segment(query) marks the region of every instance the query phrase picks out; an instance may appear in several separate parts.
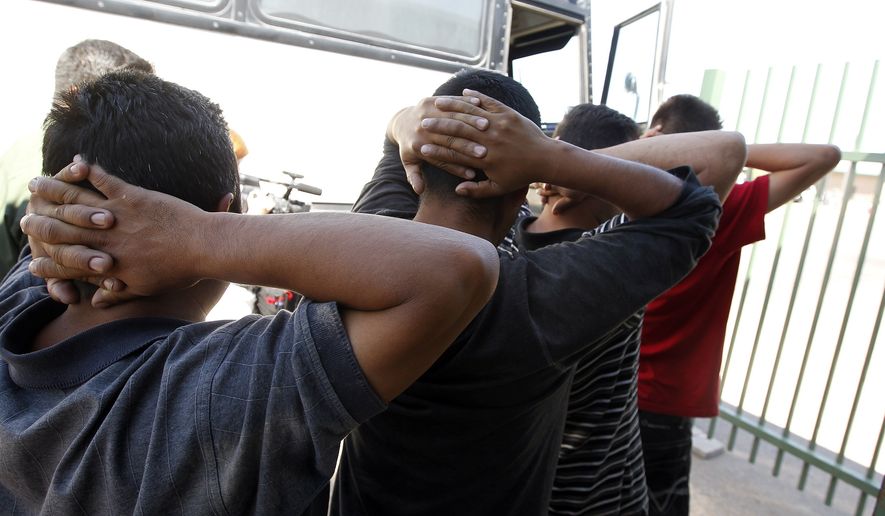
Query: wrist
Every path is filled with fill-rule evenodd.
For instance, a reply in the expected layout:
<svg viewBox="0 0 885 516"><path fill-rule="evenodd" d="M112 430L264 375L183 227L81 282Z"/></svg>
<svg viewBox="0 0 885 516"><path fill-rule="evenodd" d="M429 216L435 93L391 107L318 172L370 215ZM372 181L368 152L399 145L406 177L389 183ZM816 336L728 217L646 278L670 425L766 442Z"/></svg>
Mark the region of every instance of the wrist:
<svg viewBox="0 0 885 516"><path fill-rule="evenodd" d="M560 140L548 139L537 155L544 157L544 164L536 170L541 176L538 181L548 183L562 187L577 189L573 184L571 172L576 170L571 164L581 149Z"/></svg>
<svg viewBox="0 0 885 516"><path fill-rule="evenodd" d="M183 266L188 268L184 275L190 280L213 279L224 279L221 275L223 258L231 255L231 246L237 244L237 239L234 235L234 229L237 223L234 217L243 216L224 212L205 212L200 210L191 222L200 231L195 231L192 238L187 238L181 258Z"/></svg>

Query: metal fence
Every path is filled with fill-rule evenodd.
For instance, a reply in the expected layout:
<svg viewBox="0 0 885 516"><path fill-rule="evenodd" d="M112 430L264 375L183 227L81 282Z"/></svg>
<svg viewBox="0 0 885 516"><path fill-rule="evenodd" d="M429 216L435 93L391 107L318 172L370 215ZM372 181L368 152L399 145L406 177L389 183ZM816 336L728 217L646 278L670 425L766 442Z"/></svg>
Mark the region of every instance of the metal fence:
<svg viewBox="0 0 885 516"><path fill-rule="evenodd" d="M707 433L713 437L719 419L731 425L727 446L732 449L741 430L752 436L748 460L755 462L762 441L777 448L771 473L779 477L786 453L802 461L797 488L805 491L810 470L817 469L830 477L820 495L824 503L831 505L839 483L859 493L854 513L885 514L882 475L885 463L880 456L885 430L885 378L874 373L885 368L885 338L880 336L885 298L885 228L877 216L885 177L885 154L863 150L885 150L880 130L885 117L875 117L885 99L877 82L879 62L737 72L712 70L706 74L700 97L719 107L728 128L742 131L750 142L793 141L836 143L843 149L843 163L809 192L766 217L768 239L744 253L721 374L722 402L720 417L711 421Z"/></svg>

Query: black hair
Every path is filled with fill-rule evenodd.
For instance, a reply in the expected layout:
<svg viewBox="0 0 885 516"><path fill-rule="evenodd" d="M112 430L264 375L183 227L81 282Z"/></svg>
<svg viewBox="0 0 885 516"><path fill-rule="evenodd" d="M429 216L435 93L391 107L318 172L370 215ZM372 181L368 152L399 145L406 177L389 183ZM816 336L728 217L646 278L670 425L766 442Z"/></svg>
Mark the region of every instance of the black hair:
<svg viewBox="0 0 885 516"><path fill-rule="evenodd" d="M435 90L434 96L460 96L465 88L474 90L489 96L508 106L540 127L540 113L537 105L528 90L518 82L507 76L491 70L461 70ZM451 199L469 200L454 194L455 187L464 180L425 162L422 168L427 192L435 195L439 195ZM481 171L477 171L476 181L485 180L485 175Z"/></svg>
<svg viewBox="0 0 885 516"><path fill-rule="evenodd" d="M606 106L586 103L575 106L569 110L554 132L554 136L558 136L561 140L585 149L591 150L609 147L638 139L640 135L640 129L636 122L619 112Z"/></svg>
<svg viewBox="0 0 885 516"><path fill-rule="evenodd" d="M65 50L58 59L55 71L55 92L61 92L85 82L92 81L109 72L127 69L142 71L148 73L154 73L154 68L150 63L133 52L115 43L105 40L87 39Z"/></svg>
<svg viewBox="0 0 885 516"><path fill-rule="evenodd" d="M208 211L215 211L219 200L227 193L234 194L233 210L239 211L239 193L237 165L226 123L218 106L199 93L143 72L121 71L110 73L77 89L60 93L44 123L43 158L43 174L52 175L67 165L75 154L80 154L86 162L100 165L108 172L132 184L178 197Z"/></svg>
<svg viewBox="0 0 885 516"><path fill-rule="evenodd" d="M667 134L703 131L708 130L720 130L723 126L718 111L712 106L697 97L687 94L681 94L671 97L660 106L652 118L650 127L661 126L661 132Z"/></svg>
<svg viewBox="0 0 885 516"><path fill-rule="evenodd" d="M232 211L240 212L239 181L236 158L220 108L200 93L163 80L151 74L137 71L120 71L107 74L94 81L81 84L78 88L59 93L44 123L43 158L43 173L50 176L68 165L75 154L79 154L87 163L100 165L108 172L131 184L172 195L208 211L215 211L224 194L233 193ZM82 300L90 299L95 290L95 286L76 281Z"/></svg>

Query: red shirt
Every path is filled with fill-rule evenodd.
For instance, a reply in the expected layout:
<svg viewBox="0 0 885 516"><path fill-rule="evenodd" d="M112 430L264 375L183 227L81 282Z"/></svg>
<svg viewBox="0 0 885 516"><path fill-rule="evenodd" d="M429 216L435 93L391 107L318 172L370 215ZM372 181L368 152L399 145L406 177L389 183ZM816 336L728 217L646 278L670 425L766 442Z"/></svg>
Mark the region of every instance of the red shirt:
<svg viewBox="0 0 885 516"><path fill-rule="evenodd" d="M724 204L720 223L710 249L701 259L694 270L680 282L648 305L643 325L639 364L638 393L639 408L644 411L687 417L711 417L718 414L719 394L719 374L727 322L739 266L741 247L765 238L764 219L767 210L769 183L767 175L734 187Z"/></svg>

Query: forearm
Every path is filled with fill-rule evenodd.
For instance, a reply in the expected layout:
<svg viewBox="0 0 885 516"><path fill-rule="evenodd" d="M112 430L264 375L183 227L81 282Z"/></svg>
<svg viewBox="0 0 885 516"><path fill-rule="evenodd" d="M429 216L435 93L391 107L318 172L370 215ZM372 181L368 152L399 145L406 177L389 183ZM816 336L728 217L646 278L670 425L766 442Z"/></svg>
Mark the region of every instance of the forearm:
<svg viewBox="0 0 885 516"><path fill-rule="evenodd" d="M748 146L747 166L772 173L769 182L769 211L787 202L812 185L836 166L841 158L841 153L837 147L832 145L800 144L756 144Z"/></svg>
<svg viewBox="0 0 885 516"><path fill-rule="evenodd" d="M817 144L795 144L777 143L775 144L754 144L748 145L747 160L747 167L774 173L804 167L824 168L828 166L835 166L839 158L839 149L833 145Z"/></svg>
<svg viewBox="0 0 885 516"><path fill-rule="evenodd" d="M613 204L621 209L632 219L654 215L671 206L677 199L682 189L682 182L664 171L640 162L630 161L606 153L584 150L566 143L552 140L548 161L553 165L546 170L540 171L539 180L568 188L585 191Z"/></svg>
<svg viewBox="0 0 885 516"><path fill-rule="evenodd" d="M669 169L684 165L691 166L702 185L712 186L722 201L726 198L743 167L748 155L744 138L740 133L723 131L705 131L693 133L662 135L630 142L598 151L604 154L643 163L664 169Z"/></svg>
<svg viewBox="0 0 885 516"><path fill-rule="evenodd" d="M334 300L347 307L362 310L381 310L396 306L410 300L427 296L436 284L449 283L453 277L468 284L492 262L497 268L497 259L490 244L468 235L437 227L397 219L355 214L319 214L273 215L258 217L222 213L204 214L206 221L199 226L202 230L184 259L193 264L197 276L242 283L273 286L295 290L314 300ZM342 242L347 242L348 252L342 252Z"/></svg>

